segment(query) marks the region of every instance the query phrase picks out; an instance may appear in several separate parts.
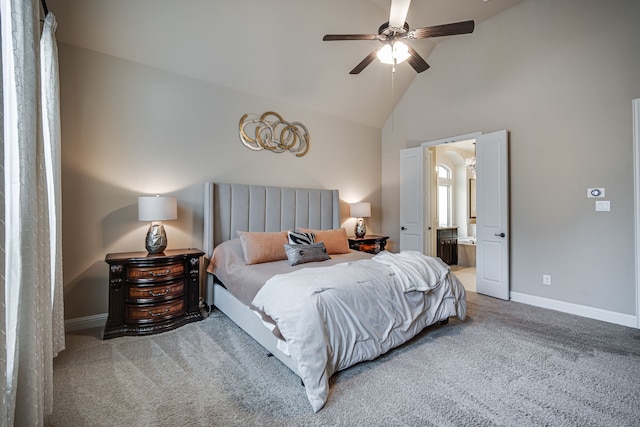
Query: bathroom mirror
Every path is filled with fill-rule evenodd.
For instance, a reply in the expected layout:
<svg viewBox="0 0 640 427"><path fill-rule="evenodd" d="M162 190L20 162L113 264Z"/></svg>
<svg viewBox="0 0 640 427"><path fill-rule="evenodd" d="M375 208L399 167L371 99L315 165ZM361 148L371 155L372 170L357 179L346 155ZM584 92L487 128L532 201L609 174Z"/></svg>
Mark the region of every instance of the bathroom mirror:
<svg viewBox="0 0 640 427"><path fill-rule="evenodd" d="M476 223L476 179L471 178L473 179L469 179L468 194L469 192L469 218L471 219L471 223Z"/></svg>

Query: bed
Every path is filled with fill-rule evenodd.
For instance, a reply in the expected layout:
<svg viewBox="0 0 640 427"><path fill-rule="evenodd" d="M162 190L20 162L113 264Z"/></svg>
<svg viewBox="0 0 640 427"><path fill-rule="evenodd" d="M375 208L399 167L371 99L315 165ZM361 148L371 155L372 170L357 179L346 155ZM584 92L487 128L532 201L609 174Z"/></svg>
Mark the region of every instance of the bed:
<svg viewBox="0 0 640 427"><path fill-rule="evenodd" d="M208 257L206 289L206 304L216 307L301 378L313 411L319 411L327 401L330 375L364 360L370 360L409 340L427 326L455 316L463 320L467 314L464 287L440 259L413 252L371 254L349 250L345 230L340 227L340 203L338 190L294 188L208 182L205 187L203 248ZM297 236L309 237L312 241L298 242L289 242Z"/></svg>

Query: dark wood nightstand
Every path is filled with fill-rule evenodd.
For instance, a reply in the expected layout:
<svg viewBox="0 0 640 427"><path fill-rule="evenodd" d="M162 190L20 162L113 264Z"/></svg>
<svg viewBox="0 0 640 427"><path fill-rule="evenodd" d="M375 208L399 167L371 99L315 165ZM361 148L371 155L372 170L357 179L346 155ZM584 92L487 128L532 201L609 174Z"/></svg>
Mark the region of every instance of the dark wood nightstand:
<svg viewBox="0 0 640 427"><path fill-rule="evenodd" d="M109 313L103 336L104 339L127 335L147 335L171 330L190 322L201 320L202 316L199 307L199 282L200 258L205 254L198 249L186 249L168 250L161 254L149 254L145 252L111 253L104 259L109 265Z"/></svg>
<svg viewBox="0 0 640 427"><path fill-rule="evenodd" d="M376 254L384 250L387 242L388 236L372 235L366 235L362 238L357 238L353 236L348 237L349 245L351 249Z"/></svg>

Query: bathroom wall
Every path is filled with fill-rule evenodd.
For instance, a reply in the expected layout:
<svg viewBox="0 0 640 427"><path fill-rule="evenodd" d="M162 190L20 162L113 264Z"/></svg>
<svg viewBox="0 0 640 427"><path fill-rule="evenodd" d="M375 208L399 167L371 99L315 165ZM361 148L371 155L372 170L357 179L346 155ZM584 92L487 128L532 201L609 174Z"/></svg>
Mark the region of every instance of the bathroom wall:
<svg viewBox="0 0 640 427"><path fill-rule="evenodd" d="M436 157L436 164L442 163L448 166L453 172L454 179L453 190L453 201L452 226L458 226L458 235L462 237L471 236L475 236L475 224L472 224L469 217L469 178L475 178L475 174L467 169L466 164L466 159L474 156L472 145L467 142L442 144L435 147Z"/></svg>

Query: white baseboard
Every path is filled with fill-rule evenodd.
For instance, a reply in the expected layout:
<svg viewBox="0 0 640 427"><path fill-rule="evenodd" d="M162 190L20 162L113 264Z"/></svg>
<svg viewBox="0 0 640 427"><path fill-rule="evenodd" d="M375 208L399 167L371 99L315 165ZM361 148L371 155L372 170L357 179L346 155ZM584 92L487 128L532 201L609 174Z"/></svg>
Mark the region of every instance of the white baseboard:
<svg viewBox="0 0 640 427"><path fill-rule="evenodd" d="M106 323L108 317L108 313L104 313L95 315L65 320L65 332L72 332L87 329L102 327L104 327Z"/></svg>
<svg viewBox="0 0 640 427"><path fill-rule="evenodd" d="M549 309L593 319L635 328L638 328L638 322L636 316L609 311L592 307L554 300L546 298L514 292L510 292L510 297L512 301Z"/></svg>

